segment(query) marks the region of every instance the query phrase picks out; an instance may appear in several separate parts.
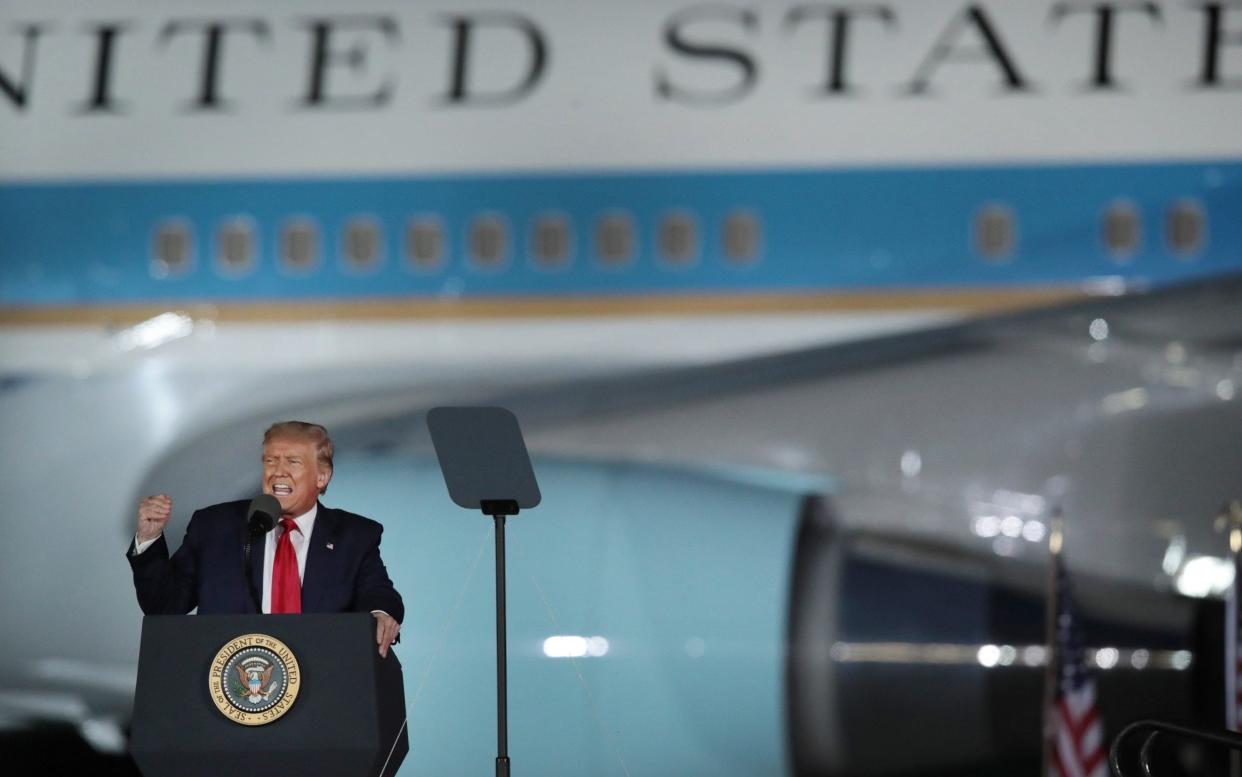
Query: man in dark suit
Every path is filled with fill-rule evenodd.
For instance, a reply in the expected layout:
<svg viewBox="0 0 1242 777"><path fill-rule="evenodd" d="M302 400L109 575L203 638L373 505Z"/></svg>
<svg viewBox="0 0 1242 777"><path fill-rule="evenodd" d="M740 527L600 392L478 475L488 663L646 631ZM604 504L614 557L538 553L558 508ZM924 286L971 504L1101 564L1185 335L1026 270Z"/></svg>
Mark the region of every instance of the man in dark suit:
<svg viewBox="0 0 1242 777"><path fill-rule="evenodd" d="M402 600L392 584L378 551L382 527L378 522L344 511L325 507L317 500L326 490L333 473L333 446L325 428L316 424L293 421L275 424L266 431L263 442L263 491L279 500L282 515L278 524L252 547L252 578L262 589L261 608L264 613L370 611L377 620L376 640L382 657L397 637L404 612ZM181 547L171 557L162 532L171 515L172 501L165 493L144 498L139 505L137 532L128 552L138 601L145 614L183 614L197 607L200 614L254 613L255 607L242 566L248 501L218 504L194 512Z"/></svg>

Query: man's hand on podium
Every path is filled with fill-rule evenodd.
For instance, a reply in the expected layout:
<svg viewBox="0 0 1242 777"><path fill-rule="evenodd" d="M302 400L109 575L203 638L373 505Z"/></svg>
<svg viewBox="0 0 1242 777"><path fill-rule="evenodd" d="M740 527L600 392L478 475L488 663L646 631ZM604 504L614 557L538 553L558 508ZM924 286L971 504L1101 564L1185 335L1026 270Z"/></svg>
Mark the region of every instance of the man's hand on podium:
<svg viewBox="0 0 1242 777"><path fill-rule="evenodd" d="M137 528L137 539L138 545L159 536L170 519L172 507L172 499L166 494L159 494L142 499L139 506Z"/></svg>
<svg viewBox="0 0 1242 777"><path fill-rule="evenodd" d="M379 646L378 650L380 657L386 657L389 648L396 639L400 629L400 624L388 614L381 611L374 611L373 615L377 621L376 639Z"/></svg>

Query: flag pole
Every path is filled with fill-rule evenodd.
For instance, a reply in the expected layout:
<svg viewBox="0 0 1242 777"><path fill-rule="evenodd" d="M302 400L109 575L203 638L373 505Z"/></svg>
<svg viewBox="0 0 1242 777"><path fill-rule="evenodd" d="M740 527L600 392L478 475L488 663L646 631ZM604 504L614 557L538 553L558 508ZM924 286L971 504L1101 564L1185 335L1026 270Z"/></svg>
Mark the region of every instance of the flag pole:
<svg viewBox="0 0 1242 777"><path fill-rule="evenodd" d="M1242 570L1242 504L1235 500L1226 505L1220 516L1228 530L1229 543L1234 572L1234 582L1225 604L1225 648L1224 652L1225 666L1225 712L1226 728L1237 733L1242 727L1242 722L1239 718L1238 657L1238 625L1239 589L1242 584L1240 577ZM1230 777L1242 777L1242 759L1237 751L1230 750Z"/></svg>
<svg viewBox="0 0 1242 777"><path fill-rule="evenodd" d="M1041 756L1041 777L1050 777L1052 773L1052 760L1056 735L1054 706L1057 677L1056 635L1059 600L1058 562L1063 542L1063 524L1060 506L1053 508L1050 521L1048 570L1045 609L1045 652L1043 714L1043 736Z"/></svg>

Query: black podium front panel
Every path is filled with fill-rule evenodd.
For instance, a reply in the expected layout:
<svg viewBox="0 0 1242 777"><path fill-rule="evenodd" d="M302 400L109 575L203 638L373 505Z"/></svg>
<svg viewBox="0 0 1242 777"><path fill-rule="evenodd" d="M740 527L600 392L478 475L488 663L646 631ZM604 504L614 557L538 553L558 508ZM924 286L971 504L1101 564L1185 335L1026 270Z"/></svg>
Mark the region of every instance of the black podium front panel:
<svg viewBox="0 0 1242 777"><path fill-rule="evenodd" d="M144 618L131 750L145 777L337 777L393 775L408 751L401 667L392 649L386 659L377 654L374 617L364 613L329 615L152 616ZM283 716L263 725L243 725L225 716L213 702L209 679L213 660L222 648L244 634L264 634L284 643L296 658L300 672L298 696Z"/></svg>

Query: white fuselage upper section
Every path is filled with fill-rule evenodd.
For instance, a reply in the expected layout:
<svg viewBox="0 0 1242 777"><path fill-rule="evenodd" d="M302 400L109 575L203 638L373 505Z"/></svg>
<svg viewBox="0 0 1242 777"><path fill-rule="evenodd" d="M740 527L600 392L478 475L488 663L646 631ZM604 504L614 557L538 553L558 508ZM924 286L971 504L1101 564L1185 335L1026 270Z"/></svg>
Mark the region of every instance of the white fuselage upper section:
<svg viewBox="0 0 1242 777"><path fill-rule="evenodd" d="M1224 158L1242 155L1242 8L1156 1L1154 13L1113 2L1111 11L1057 0L888 0L848 12L793 1L705 6L685 0L646 0L624 3L575 0L396 2L290 2L142 3L126 0L57 5L17 0L0 7L0 180L316 174L395 175L473 171L724 167Z"/></svg>

